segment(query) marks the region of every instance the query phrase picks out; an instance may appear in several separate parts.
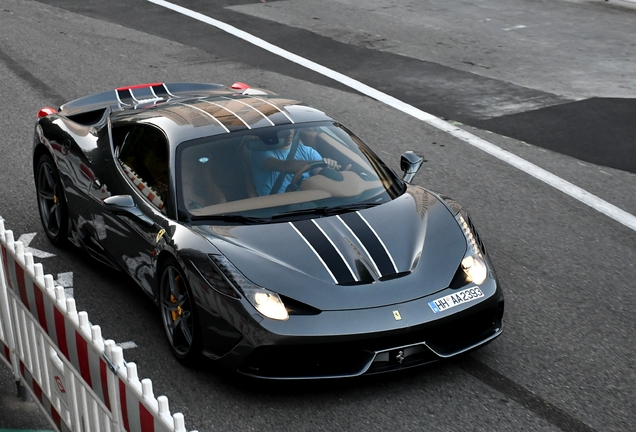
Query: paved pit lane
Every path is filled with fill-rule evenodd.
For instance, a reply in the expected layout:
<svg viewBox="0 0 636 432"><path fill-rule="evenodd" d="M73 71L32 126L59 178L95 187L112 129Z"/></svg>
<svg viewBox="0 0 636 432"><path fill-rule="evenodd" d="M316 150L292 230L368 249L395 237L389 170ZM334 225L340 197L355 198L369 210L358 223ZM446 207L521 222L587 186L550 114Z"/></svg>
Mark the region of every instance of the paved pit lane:
<svg viewBox="0 0 636 432"><path fill-rule="evenodd" d="M633 358L636 301L632 282L636 277L636 233L549 186L443 132L347 88L215 30L142 1L5 1L0 12L2 95L0 122L4 135L0 145L3 184L0 190L0 213L17 234L40 233L29 155L35 112L42 106L127 84L162 81L245 82L297 98L341 118L397 170L399 154L410 148L427 158L415 182L446 193L468 206L493 258L506 294L505 333L491 345L457 360L402 373L356 380L302 383L274 383L240 379L209 367L189 370L176 363L164 341L158 312L126 276L116 275L76 251L52 248L40 234L29 245L57 256L41 260L47 273L73 272L74 298L109 339L135 342L137 348L125 351L126 360L137 362L141 376L152 378L156 395L167 394L172 410L184 412L188 429L202 430L387 430L632 430L636 424L636 367ZM440 82L450 69L474 74L466 85L475 99L460 99L461 92L433 92L424 101L447 111L446 119L459 120L460 110L470 110L482 93L479 76L495 81L505 99L516 85L528 89L528 94L547 94L548 106L593 97L617 97L615 85L634 88L633 76L620 77L616 70L636 58L630 45L608 45L607 50L618 66L604 70L606 63L591 61L577 73L585 75L570 92L560 92L572 81L573 62L599 53L586 49L589 39L608 40L633 36L633 16L598 2L550 3L551 22L576 27L582 44L559 49L536 40L527 41L534 51L524 51L519 34L536 14L535 4L519 1L508 4L476 3L464 10L447 3L366 2L326 1L319 8L297 1L242 3L241 10L223 8L225 2L190 2L181 3L277 44L292 43L306 51L293 51L315 61L330 57L330 68L349 74L349 50L329 51L333 40L357 50L363 44L370 59L385 52L444 66L419 70ZM586 189L634 215L635 174L585 162L474 127L467 121L455 125ZM465 37L487 46L490 39L475 23L458 26L474 6L485 15L502 12L514 16L496 26L510 48L500 52L500 66L487 69L462 62L486 65ZM435 34L448 36L459 27L454 43L428 56L415 55L404 47L437 45ZM367 70L379 88L392 89L394 68ZM410 17L423 19L420 29L433 31L433 35L414 32L413 25L390 26L392 17ZM391 42L344 40L360 31ZM413 83L407 93L415 96L428 92L425 79ZM405 76L416 76L421 62L401 62ZM340 24L353 7L356 24ZM524 106L496 113L513 116L524 112ZM265 12L280 14L282 9L294 17L272 19ZM544 25L543 39L557 40ZM612 27L575 24L613 22ZM450 74L444 88L452 88L454 74ZM332 35L337 28L344 29L342 39ZM605 73L606 84L595 78ZM541 72L552 69L551 79Z"/></svg>

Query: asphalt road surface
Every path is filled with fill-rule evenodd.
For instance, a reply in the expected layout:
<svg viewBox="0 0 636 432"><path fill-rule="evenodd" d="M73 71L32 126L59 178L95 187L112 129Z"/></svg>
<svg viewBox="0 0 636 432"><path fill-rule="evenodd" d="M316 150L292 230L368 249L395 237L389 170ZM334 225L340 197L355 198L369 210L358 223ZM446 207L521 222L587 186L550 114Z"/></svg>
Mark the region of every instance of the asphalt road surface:
<svg viewBox="0 0 636 432"><path fill-rule="evenodd" d="M73 272L73 296L107 338L137 346L124 351L126 360L137 362L141 377L152 378L155 395L167 395L173 411L184 412L189 430L501 430L628 431L636 429L636 232L572 197L458 139L326 77L267 52L218 29L143 0L48 0L2 0L0 7L0 214L16 235L38 233L29 246L56 254L41 261L51 275ZM161 81L244 82L299 99L342 120L397 170L400 153L414 149L427 160L414 182L455 197L469 209L491 254L506 294L505 334L487 347L458 359L400 373L361 379L294 383L265 382L242 379L211 367L187 369L173 359L164 340L158 311L130 281L73 250L57 249L47 243L39 223L30 157L34 117L39 108L124 85ZM636 212L636 9L633 3L575 0L536 1L528 0L441 1L383 0L262 1L178 0L178 4L227 23L299 55L351 77L450 122L578 186L634 216ZM16 390L11 386L0 390L8 394Z"/></svg>

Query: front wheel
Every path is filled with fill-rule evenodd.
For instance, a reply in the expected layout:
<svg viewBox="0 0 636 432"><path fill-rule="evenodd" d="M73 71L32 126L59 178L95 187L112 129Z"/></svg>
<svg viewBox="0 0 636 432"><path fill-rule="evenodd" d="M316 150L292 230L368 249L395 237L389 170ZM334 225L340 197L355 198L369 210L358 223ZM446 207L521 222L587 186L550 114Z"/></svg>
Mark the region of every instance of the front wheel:
<svg viewBox="0 0 636 432"><path fill-rule="evenodd" d="M38 206L42 224L45 232L47 236L53 244L59 246L65 243L67 239L69 223L68 216L68 209L65 201L62 183L53 159L48 154L43 154L39 159L36 170L36 187Z"/></svg>
<svg viewBox="0 0 636 432"><path fill-rule="evenodd" d="M174 259L170 259L165 263L161 274L159 295L162 319L164 328L171 350L178 360L185 364L192 364L200 358L201 350L201 338L195 315L194 300L186 280L180 267Z"/></svg>

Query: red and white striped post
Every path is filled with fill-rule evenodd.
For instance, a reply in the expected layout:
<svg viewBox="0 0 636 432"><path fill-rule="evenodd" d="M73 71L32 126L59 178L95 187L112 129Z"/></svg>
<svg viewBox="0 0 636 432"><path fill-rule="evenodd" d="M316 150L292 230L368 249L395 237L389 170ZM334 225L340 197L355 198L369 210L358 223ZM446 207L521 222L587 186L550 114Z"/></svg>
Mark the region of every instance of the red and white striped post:
<svg viewBox="0 0 636 432"><path fill-rule="evenodd" d="M154 398L150 379L138 380L136 364L124 362L122 350L111 340L104 341L99 325L91 325L86 312L77 312L74 299L66 298L63 288L54 285L52 276L44 275L42 265L34 262L32 254L25 253L23 243L14 241L13 233L4 227L4 222L0 217L0 340L5 362L12 366L17 380L24 383L58 431L155 432L186 432L183 415L179 413L170 415L167 397Z"/></svg>

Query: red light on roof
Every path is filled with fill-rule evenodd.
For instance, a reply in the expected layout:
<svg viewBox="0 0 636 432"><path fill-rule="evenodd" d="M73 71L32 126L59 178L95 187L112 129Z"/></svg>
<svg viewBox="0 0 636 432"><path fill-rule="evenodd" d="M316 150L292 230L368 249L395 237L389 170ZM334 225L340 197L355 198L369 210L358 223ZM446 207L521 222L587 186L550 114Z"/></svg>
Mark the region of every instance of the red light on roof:
<svg viewBox="0 0 636 432"><path fill-rule="evenodd" d="M240 82L236 82L230 86L231 89L240 90L245 90L250 88L250 86L244 83Z"/></svg>
<svg viewBox="0 0 636 432"><path fill-rule="evenodd" d="M116 89L117 91L124 90L129 90L134 89L151 87L158 86L163 86L163 83L147 83L149 84L144 84L134 85L130 86L120 87Z"/></svg>
<svg viewBox="0 0 636 432"><path fill-rule="evenodd" d="M56 114L57 112L57 110L53 108L49 107L45 107L41 109L40 109L37 114L37 119L39 119L47 116L51 114Z"/></svg>

